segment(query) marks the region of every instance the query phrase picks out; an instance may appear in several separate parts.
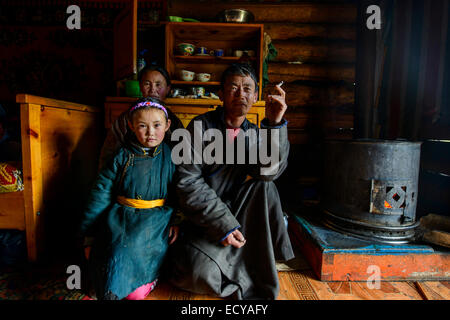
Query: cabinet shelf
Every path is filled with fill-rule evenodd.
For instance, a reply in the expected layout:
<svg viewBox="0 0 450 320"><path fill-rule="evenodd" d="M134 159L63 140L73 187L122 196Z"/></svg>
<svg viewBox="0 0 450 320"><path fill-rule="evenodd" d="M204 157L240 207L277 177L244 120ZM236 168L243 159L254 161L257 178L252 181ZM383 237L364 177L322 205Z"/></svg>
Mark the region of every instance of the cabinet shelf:
<svg viewBox="0 0 450 320"><path fill-rule="evenodd" d="M186 81L174 80L172 84L183 85L212 86L220 87L220 81L222 73L233 63L242 63L247 62L252 66L256 73L259 88L258 95L260 97L262 93L263 41L264 28L263 24L208 23L191 23L177 22L178 23L166 22L165 39L165 58L166 68L171 78L178 79L180 70L188 70L197 73L207 73L211 74L210 82ZM201 56L194 55L190 56L184 56L179 54L176 50L178 44L183 42L192 44L197 47L205 47L211 50L219 48L229 53L235 50L251 50L256 54L251 57L246 55L239 57L228 55L221 57L207 55Z"/></svg>
<svg viewBox="0 0 450 320"><path fill-rule="evenodd" d="M191 85L210 86L216 86L220 85L220 82L216 81L200 82L202 81L191 81L175 80L171 80L171 83L177 85Z"/></svg>
<svg viewBox="0 0 450 320"><path fill-rule="evenodd" d="M192 63L190 62L209 63L227 63L234 62L245 61L252 60L250 61L255 61L258 59L255 57L246 57L248 56L243 57L227 56L223 57L207 56L187 56L175 55L174 57L177 61L182 62L187 62Z"/></svg>

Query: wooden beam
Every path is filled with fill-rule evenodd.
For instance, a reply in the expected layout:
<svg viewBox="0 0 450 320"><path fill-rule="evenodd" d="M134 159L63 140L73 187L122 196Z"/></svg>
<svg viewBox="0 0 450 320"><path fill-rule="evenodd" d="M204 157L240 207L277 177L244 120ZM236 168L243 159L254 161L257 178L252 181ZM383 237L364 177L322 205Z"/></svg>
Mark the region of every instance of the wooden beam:
<svg viewBox="0 0 450 320"><path fill-rule="evenodd" d="M312 86L301 84L289 83L283 86L283 88L286 93L286 102L289 107L336 107L344 105L353 104L354 102L354 90L346 86L339 85L321 86ZM264 90L264 98L268 94L274 93L274 84L269 84Z"/></svg>
<svg viewBox="0 0 450 320"><path fill-rule="evenodd" d="M214 21L217 14L223 10L235 8L244 8L252 12L255 17L255 22L259 23L264 22L287 22L310 23L354 23L356 16L356 10L355 5L351 4L310 3L288 3L278 4L256 3L238 3L218 1L209 1L207 2L191 0L171 0L169 10L169 15L180 16L186 18L194 18L204 22L210 22Z"/></svg>
<svg viewBox="0 0 450 320"><path fill-rule="evenodd" d="M273 40L272 42L278 52L278 54L274 61L281 62L301 62L303 63L308 62L349 63L354 63L356 55L356 52L354 44L350 42L331 42L307 40Z"/></svg>
<svg viewBox="0 0 450 320"><path fill-rule="evenodd" d="M31 95L29 94L17 94L16 98L16 102L22 104L29 104L40 105L50 107L55 107L59 108L70 109L78 111L97 112L103 111L98 107L90 106L82 104L60 100Z"/></svg>
<svg viewBox="0 0 450 320"><path fill-rule="evenodd" d="M332 24L316 24L294 23L290 22L274 23L269 22L264 24L265 32L270 36L272 40L286 40L296 38L313 38L330 39L347 40L356 41L356 27L352 25Z"/></svg>
<svg viewBox="0 0 450 320"><path fill-rule="evenodd" d="M38 250L43 240L41 236L42 226L40 213L43 205L42 198L43 189L42 177L41 148L40 113L41 105L23 103L21 106L21 126L23 170L24 194L24 199L26 234L28 257L30 261L36 261L38 254Z"/></svg>
<svg viewBox="0 0 450 320"><path fill-rule="evenodd" d="M286 83L300 80L307 81L344 81L353 83L355 80L355 68L353 64L293 64L272 62L268 64L268 72L269 80L273 83L278 83L283 80Z"/></svg>

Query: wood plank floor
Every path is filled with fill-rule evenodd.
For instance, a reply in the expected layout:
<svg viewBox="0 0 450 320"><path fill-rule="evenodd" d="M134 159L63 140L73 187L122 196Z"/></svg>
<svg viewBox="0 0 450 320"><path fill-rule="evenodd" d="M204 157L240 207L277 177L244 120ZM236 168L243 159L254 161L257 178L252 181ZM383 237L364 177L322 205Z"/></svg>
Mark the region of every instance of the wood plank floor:
<svg viewBox="0 0 450 320"><path fill-rule="evenodd" d="M306 262L300 256L300 261L296 267L299 270L293 271L285 271L279 272L280 289L280 293L277 300L450 300L450 281L418 282L409 281L399 282L380 282L380 289L369 289L365 282L322 282L318 280ZM147 298L147 300L221 300L215 297L204 295L198 295L175 288L166 283L159 283L155 289Z"/></svg>

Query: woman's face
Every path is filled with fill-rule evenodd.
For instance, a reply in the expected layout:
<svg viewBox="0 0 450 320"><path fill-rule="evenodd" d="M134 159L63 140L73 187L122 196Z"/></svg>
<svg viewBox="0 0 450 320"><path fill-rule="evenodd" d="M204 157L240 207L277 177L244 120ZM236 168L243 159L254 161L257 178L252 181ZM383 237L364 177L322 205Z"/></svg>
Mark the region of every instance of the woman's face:
<svg viewBox="0 0 450 320"><path fill-rule="evenodd" d="M162 110L154 108L150 108L136 111L132 117L132 121L133 122L129 123L131 129L135 134L138 140L142 146L149 148L155 147L159 145L163 140L166 132L170 126L170 119L166 120L165 114Z"/></svg>
<svg viewBox="0 0 450 320"><path fill-rule="evenodd" d="M159 100L164 100L169 92L170 88L167 84L166 80L160 72L152 70L154 71L149 71L145 73L142 77L140 84L140 88L143 95L143 97L151 97L161 99Z"/></svg>

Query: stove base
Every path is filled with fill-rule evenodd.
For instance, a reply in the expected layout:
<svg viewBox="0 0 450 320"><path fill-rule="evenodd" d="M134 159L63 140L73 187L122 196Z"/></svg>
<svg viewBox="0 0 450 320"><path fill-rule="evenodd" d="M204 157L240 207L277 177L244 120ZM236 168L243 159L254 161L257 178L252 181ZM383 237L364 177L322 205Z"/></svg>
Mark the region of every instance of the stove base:
<svg viewBox="0 0 450 320"><path fill-rule="evenodd" d="M289 225L289 230L309 264L321 281L373 281L378 273L381 281L429 281L450 280L450 251L438 251L427 245L408 244L400 245L391 245L376 243L345 235L327 228L309 218L292 215Z"/></svg>
<svg viewBox="0 0 450 320"><path fill-rule="evenodd" d="M414 240L415 234L415 229L420 225L419 221L408 226L398 227L377 226L372 224L346 219L333 214L325 209L324 212L323 222L328 228L347 235L369 241L375 241L386 244L395 245L407 244Z"/></svg>

